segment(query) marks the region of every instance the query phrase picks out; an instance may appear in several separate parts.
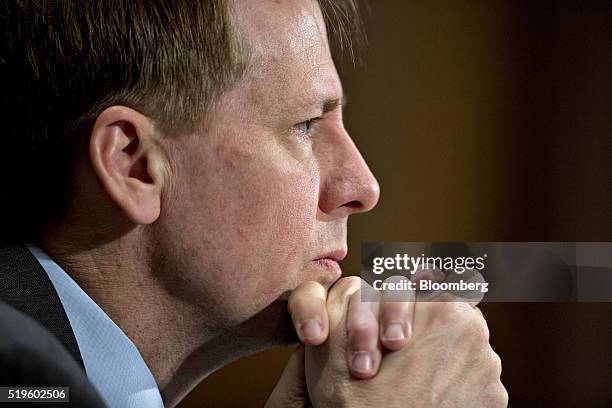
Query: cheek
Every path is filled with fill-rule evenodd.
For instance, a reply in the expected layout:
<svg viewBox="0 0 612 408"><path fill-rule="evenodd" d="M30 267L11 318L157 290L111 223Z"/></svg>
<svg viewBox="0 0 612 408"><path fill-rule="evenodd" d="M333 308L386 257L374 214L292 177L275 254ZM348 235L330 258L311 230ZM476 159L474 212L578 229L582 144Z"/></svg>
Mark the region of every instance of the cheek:
<svg viewBox="0 0 612 408"><path fill-rule="evenodd" d="M260 167L261 171L250 173L241 184L249 187L246 194L237 200L238 206L231 212L237 215L238 223L235 227L235 237L252 250L250 258L253 265L262 270L267 269L267 276L276 275L276 279L267 280L272 286L275 282L288 281L312 251L311 246L316 240L316 218L318 207L319 175L317 167L313 164L297 163L291 160L268 166ZM267 291L262 286L257 289Z"/></svg>
<svg viewBox="0 0 612 408"><path fill-rule="evenodd" d="M261 281L258 289L265 293L270 281L279 285L270 285L269 290L278 289L272 286L282 286L283 290L292 288L297 284L298 272L313 253L313 244L317 241L316 230L316 218L318 207L318 192L319 186L318 171L310 176L298 170L294 172L282 173L276 183L271 183L267 194L262 199L263 207L259 213L259 223L251 225L251 235L255 240L264 238L266 242L265 248L261 250L267 254L260 259L262 268L271 268L270 273L275 275L274 279ZM265 226L266 233L262 234L261 225ZM253 242L254 246L262 243ZM260 191L265 191L263 186Z"/></svg>
<svg viewBox="0 0 612 408"><path fill-rule="evenodd" d="M185 238L198 245L196 249L208 267L205 273L209 285L213 285L219 296L230 300L239 298L253 306L266 304L298 283L300 270L312 254L312 248L316 240L316 217L318 209L319 173L316 161L312 159L298 161L281 150L268 149L266 154L251 154L245 148L217 146L208 157L200 157L200 170L188 172L190 187L182 204L187 208L184 214L193 214L192 220L184 219Z"/></svg>

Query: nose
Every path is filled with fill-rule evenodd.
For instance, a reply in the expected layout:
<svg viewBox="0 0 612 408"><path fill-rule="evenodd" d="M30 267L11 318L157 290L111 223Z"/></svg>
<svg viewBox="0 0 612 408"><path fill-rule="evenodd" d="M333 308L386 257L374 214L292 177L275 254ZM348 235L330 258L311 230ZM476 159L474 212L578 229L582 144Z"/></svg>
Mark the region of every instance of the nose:
<svg viewBox="0 0 612 408"><path fill-rule="evenodd" d="M319 207L322 212L334 218L341 218L356 213L366 212L374 208L379 199L380 191L379 184L347 132L343 129L341 134L321 149L319 157L321 180L319 202Z"/></svg>

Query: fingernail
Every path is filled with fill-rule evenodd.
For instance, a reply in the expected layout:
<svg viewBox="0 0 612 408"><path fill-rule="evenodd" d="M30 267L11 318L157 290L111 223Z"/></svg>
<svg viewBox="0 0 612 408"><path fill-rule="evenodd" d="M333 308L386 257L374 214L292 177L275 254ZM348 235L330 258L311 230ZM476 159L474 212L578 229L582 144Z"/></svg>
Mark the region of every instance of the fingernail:
<svg viewBox="0 0 612 408"><path fill-rule="evenodd" d="M371 371L373 364L372 358L369 352L358 352L354 354L352 361L352 366L353 370L361 372L367 372Z"/></svg>
<svg viewBox="0 0 612 408"><path fill-rule="evenodd" d="M318 338L321 334L322 329L319 321L315 319L310 319L303 322L301 326L302 339L307 340L312 340Z"/></svg>
<svg viewBox="0 0 612 408"><path fill-rule="evenodd" d="M389 340L402 340L405 338L405 334L402 325L399 323L390 323L386 328L384 334L384 339Z"/></svg>

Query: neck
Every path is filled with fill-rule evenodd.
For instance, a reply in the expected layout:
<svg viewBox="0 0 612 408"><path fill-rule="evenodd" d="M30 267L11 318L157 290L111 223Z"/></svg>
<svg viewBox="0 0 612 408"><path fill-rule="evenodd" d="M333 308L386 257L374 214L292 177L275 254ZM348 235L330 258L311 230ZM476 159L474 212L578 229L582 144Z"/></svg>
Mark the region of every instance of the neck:
<svg viewBox="0 0 612 408"><path fill-rule="evenodd" d="M247 321L237 326L220 328L218 323L202 307L183 302L174 295L168 293L144 260L150 259L146 250L131 244L128 237L98 245L90 245L85 248L67 244L58 236L40 242L41 247L59 264L123 331L137 347L156 380L166 406L174 406L194 387L207 376L221 367L239 358L273 347L283 345L293 337L286 311L286 303L277 302Z"/></svg>

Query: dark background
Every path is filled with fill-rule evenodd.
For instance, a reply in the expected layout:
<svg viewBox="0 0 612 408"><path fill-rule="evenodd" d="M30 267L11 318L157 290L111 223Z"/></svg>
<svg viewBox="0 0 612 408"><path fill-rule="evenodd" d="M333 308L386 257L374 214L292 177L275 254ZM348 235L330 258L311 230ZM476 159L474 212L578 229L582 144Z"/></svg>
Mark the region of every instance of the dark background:
<svg viewBox="0 0 612 408"><path fill-rule="evenodd" d="M342 266L346 274L359 274L359 246L362 241L612 241L612 1L488 0L453 1L371 0L365 20L370 45L364 51L364 65L353 69L347 62L338 64L349 100L345 124L381 183L381 202L373 212L350 220L349 256ZM510 407L612 407L612 304L482 304L492 334L491 343L503 360L503 380L510 394ZM244 359L211 376L181 404L181 408L201 406L262 406L285 365L290 350L278 350Z"/></svg>

